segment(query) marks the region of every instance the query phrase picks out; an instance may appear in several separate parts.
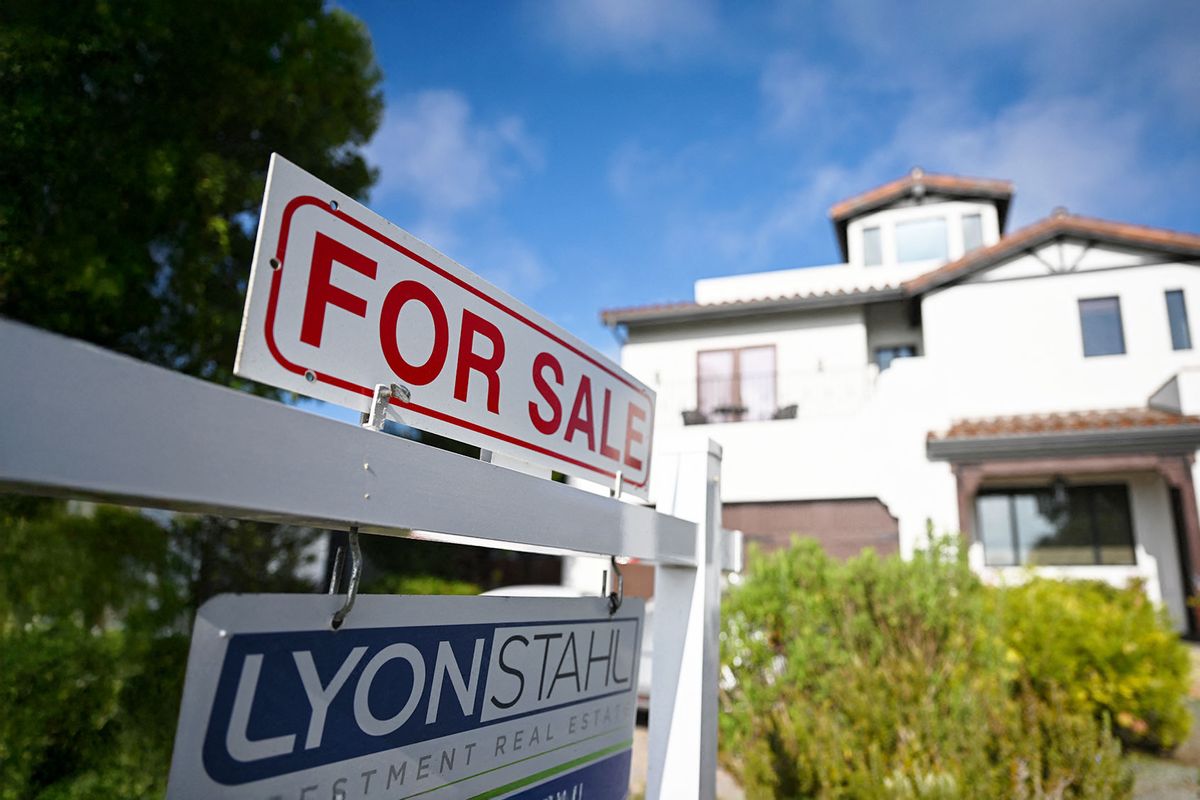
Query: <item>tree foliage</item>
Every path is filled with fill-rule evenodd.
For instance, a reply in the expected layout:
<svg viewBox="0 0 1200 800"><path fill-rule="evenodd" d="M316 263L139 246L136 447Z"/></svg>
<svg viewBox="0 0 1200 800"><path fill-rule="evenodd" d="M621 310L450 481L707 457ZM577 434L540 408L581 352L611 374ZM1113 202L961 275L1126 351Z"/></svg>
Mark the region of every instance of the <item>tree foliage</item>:
<svg viewBox="0 0 1200 800"><path fill-rule="evenodd" d="M349 194L362 197L375 178L360 151L378 126L382 108L381 79L365 28L355 18L318 0L176 2L172 0L20 0L0 4L0 237L0 314L211 380L229 383L269 155L276 151ZM143 798L163 794L193 609L220 591L301 591L315 588L302 569L312 557L313 531L212 518L148 516L122 509L68 506L60 501L0 497L0 798Z"/></svg>
<svg viewBox="0 0 1200 800"><path fill-rule="evenodd" d="M311 562L316 531L203 517L177 516L155 519L131 510L104 506L70 509L62 501L0 496L0 800L161 797L165 784L186 659L192 612L208 598L222 591L311 591L318 587L302 576Z"/></svg>
<svg viewBox="0 0 1200 800"><path fill-rule="evenodd" d="M361 196L375 179L359 150L375 131L381 115L380 76L365 28L354 18L317 0L259 3L218 0L184 4L173 0L21 0L0 5L0 185L0 313L210 380L229 382L269 154L277 151L350 195Z"/></svg>

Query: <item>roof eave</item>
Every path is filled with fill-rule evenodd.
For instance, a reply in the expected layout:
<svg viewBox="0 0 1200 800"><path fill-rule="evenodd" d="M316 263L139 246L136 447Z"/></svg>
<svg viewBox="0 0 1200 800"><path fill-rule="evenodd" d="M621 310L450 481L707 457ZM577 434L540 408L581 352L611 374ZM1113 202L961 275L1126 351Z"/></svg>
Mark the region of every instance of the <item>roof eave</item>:
<svg viewBox="0 0 1200 800"><path fill-rule="evenodd" d="M810 297L755 301L706 304L668 308L652 312L622 311L601 312L601 322L609 327L624 325L628 327L688 322L782 313L798 310L808 310L849 306L903 299L906 295L901 287L891 287L884 289Z"/></svg>
<svg viewBox="0 0 1200 800"><path fill-rule="evenodd" d="M930 439L925 446L929 460L955 463L1068 456L1085 456L1140 453L1167 455L1191 454L1200 448L1200 425L1166 425L1136 429L1116 429L986 437L966 437L950 439Z"/></svg>

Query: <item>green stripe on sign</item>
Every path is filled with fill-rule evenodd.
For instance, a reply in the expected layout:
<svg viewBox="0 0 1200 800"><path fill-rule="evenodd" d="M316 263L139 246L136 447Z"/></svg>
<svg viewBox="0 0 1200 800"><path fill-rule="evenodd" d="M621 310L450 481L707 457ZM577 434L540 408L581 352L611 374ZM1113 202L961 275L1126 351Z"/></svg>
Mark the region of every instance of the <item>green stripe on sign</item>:
<svg viewBox="0 0 1200 800"><path fill-rule="evenodd" d="M610 746L568 762L547 769L535 774L519 779L508 784L471 797L469 800L491 800L502 795L567 771L591 761L596 760L631 747L633 743L631 739Z"/></svg>
<svg viewBox="0 0 1200 800"><path fill-rule="evenodd" d="M610 731L605 731L576 741L567 743L536 754L490 768L481 772L466 776L439 786L435 786L403 797L398 800L408 800L438 791L446 787L460 783L531 760L543 757L556 751L570 747L575 747L587 741L607 735Z"/></svg>

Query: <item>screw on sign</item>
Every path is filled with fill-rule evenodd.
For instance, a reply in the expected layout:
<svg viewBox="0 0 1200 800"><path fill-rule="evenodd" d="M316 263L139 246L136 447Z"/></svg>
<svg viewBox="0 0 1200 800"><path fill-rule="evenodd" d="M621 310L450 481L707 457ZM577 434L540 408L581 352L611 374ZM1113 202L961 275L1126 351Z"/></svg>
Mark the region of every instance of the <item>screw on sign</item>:
<svg viewBox="0 0 1200 800"><path fill-rule="evenodd" d="M610 485L619 474L624 490L644 498L649 472L655 393L593 349L442 254L349 199L321 200L337 192L276 155L272 160L236 369L238 375L367 412L376 385L397 383L412 393L390 397L390 408L404 423Z"/></svg>

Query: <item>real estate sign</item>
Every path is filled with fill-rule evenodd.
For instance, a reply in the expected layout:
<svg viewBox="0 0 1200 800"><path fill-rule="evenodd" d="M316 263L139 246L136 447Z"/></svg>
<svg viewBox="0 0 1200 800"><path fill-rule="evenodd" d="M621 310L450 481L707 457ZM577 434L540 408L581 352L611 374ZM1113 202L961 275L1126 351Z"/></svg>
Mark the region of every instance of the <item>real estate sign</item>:
<svg viewBox="0 0 1200 800"><path fill-rule="evenodd" d="M623 799L627 794L644 605L628 598L612 616L604 599L362 596L343 626L333 631L328 622L344 598L318 595L222 595L202 606L194 630L168 788L168 800L366 800L564 797L593 800Z"/></svg>
<svg viewBox="0 0 1200 800"><path fill-rule="evenodd" d="M619 473L624 489L644 498L649 474L655 394L600 353L444 255L275 154L271 162L235 369L237 375L361 411L368 411L377 384L403 386L389 408L404 423L581 477L611 484Z"/></svg>

